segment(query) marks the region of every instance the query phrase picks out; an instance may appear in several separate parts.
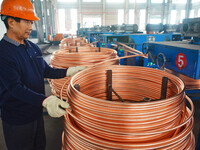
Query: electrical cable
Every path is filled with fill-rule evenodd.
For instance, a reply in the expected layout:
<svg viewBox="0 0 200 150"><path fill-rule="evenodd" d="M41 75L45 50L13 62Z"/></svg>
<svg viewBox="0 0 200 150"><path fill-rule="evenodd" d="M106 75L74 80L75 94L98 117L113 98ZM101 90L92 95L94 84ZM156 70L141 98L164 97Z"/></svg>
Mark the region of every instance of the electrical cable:
<svg viewBox="0 0 200 150"><path fill-rule="evenodd" d="M65 117L65 123L63 139L63 149L79 149L83 150L106 149L178 149L194 149L195 145L194 136L192 132L193 126L193 121L194 107L191 100L185 95L185 85L181 79L164 71L150 68L127 66L93 66L82 71L73 76L68 87L68 91L62 90L67 93L72 112L67 109L68 113ZM121 102L116 95L112 94L112 101L107 100L107 70L112 69L112 87L122 98L126 102ZM167 95L166 99L160 99L162 80L163 77L167 77L169 80L167 88ZM186 107L185 99L191 104L191 110ZM80 92L74 88L75 83L80 85ZM144 97L148 97L152 101L146 102L142 101Z"/></svg>

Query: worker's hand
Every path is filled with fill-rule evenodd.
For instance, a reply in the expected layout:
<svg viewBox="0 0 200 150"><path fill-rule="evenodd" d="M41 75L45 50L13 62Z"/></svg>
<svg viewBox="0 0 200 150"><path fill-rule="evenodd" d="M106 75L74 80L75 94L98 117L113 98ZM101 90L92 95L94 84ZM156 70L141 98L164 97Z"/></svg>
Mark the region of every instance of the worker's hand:
<svg viewBox="0 0 200 150"><path fill-rule="evenodd" d="M51 117L55 117L57 118L62 116L66 114L66 112L67 111L63 110L69 108L70 107L68 103L61 100L55 96L53 95L52 95L48 97L43 101L42 105L46 108L48 113ZM63 109L61 108L65 108Z"/></svg>
<svg viewBox="0 0 200 150"><path fill-rule="evenodd" d="M66 73L66 76L69 77L73 76L75 74L80 71L84 70L86 67L84 66L77 66L75 67L69 67Z"/></svg>

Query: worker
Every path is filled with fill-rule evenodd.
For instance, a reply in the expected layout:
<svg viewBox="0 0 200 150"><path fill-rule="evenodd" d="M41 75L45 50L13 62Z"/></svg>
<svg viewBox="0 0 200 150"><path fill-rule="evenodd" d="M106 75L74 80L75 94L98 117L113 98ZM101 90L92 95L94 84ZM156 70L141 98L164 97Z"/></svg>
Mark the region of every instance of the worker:
<svg viewBox="0 0 200 150"><path fill-rule="evenodd" d="M67 69L56 69L49 66L44 60L40 49L38 46L27 39L31 33L33 21L39 20L39 18L35 15L33 6L30 0L3 0L1 7L1 19L5 24L7 31L0 42L0 93L1 115L4 137L8 150L45 150L45 146L46 142L45 138L44 123L42 114L43 106L46 108L50 116L55 117L60 117L66 113L65 109L69 108L69 104L52 95L48 97L45 96L44 82L44 78L54 78L52 79L63 78L66 76L70 76L85 68L80 66L74 67L70 67Z"/></svg>

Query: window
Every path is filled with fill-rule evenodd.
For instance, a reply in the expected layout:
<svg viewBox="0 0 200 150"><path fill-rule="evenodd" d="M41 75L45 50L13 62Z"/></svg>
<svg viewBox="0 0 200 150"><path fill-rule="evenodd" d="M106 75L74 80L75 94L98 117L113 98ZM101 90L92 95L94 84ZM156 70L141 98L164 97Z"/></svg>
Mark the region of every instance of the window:
<svg viewBox="0 0 200 150"><path fill-rule="evenodd" d="M124 23L124 10L122 9L118 9L118 24L120 25Z"/></svg>
<svg viewBox="0 0 200 150"><path fill-rule="evenodd" d="M129 0L129 3L135 3L135 0Z"/></svg>
<svg viewBox="0 0 200 150"><path fill-rule="evenodd" d="M139 29L143 31L145 30L145 22L146 10L145 9L141 9L140 12L140 16Z"/></svg>
<svg viewBox="0 0 200 150"><path fill-rule="evenodd" d="M146 3L146 0L134 0L129 0L130 3L135 3L135 2L136 1L136 3L142 3Z"/></svg>
<svg viewBox="0 0 200 150"><path fill-rule="evenodd" d="M185 10L181 10L180 23L184 22L183 21L184 18L185 20Z"/></svg>
<svg viewBox="0 0 200 150"><path fill-rule="evenodd" d="M101 0L83 0L83 2L101 2Z"/></svg>
<svg viewBox="0 0 200 150"><path fill-rule="evenodd" d="M59 30L58 28L59 33L64 33L65 31L65 9L58 9L58 14L59 26Z"/></svg>
<svg viewBox="0 0 200 150"><path fill-rule="evenodd" d="M172 3L177 4L186 4L187 2L187 0L172 0Z"/></svg>
<svg viewBox="0 0 200 150"><path fill-rule="evenodd" d="M130 9L129 12L129 24L134 24L135 14L135 10L134 9Z"/></svg>
<svg viewBox="0 0 200 150"><path fill-rule="evenodd" d="M151 3L163 3L163 0L151 0Z"/></svg>
<svg viewBox="0 0 200 150"><path fill-rule="evenodd" d="M69 3L77 2L77 0L58 0L58 2L69 2L67 3L71 2Z"/></svg>
<svg viewBox="0 0 200 150"><path fill-rule="evenodd" d="M150 18L150 24L157 24L161 23L161 18Z"/></svg>
<svg viewBox="0 0 200 150"><path fill-rule="evenodd" d="M166 19L163 19L163 24L166 24Z"/></svg>
<svg viewBox="0 0 200 150"><path fill-rule="evenodd" d="M124 3L124 0L106 0L106 2L111 3Z"/></svg>
<svg viewBox="0 0 200 150"><path fill-rule="evenodd" d="M196 17L200 17L200 9L198 9L198 16Z"/></svg>
<svg viewBox="0 0 200 150"><path fill-rule="evenodd" d="M189 18L194 18L194 10L192 10L191 9Z"/></svg>
<svg viewBox="0 0 200 150"><path fill-rule="evenodd" d="M97 25L101 26L101 17L99 16L84 16L83 19L83 27L88 28L95 27L93 26Z"/></svg>
<svg viewBox="0 0 200 150"><path fill-rule="evenodd" d="M77 16L78 18L77 13L77 9L72 9L70 10L71 14L71 33L74 33L75 35L77 28Z"/></svg>
<svg viewBox="0 0 200 150"><path fill-rule="evenodd" d="M146 0L136 0L136 3L146 3L148 1Z"/></svg>
<svg viewBox="0 0 200 150"><path fill-rule="evenodd" d="M200 0L192 0L192 3L195 3L200 2Z"/></svg>
<svg viewBox="0 0 200 150"><path fill-rule="evenodd" d="M176 20L177 12L176 10L172 10L171 13L171 17L170 24L176 24Z"/></svg>

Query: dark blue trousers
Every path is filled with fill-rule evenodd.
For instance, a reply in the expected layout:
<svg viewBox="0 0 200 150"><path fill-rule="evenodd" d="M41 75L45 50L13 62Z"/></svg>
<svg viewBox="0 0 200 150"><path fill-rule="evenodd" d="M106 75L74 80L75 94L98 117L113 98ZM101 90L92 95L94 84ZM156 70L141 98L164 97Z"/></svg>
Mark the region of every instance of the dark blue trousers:
<svg viewBox="0 0 200 150"><path fill-rule="evenodd" d="M7 124L6 122L2 121L4 136L7 148L9 149L7 150L45 150L46 142L45 132L44 127L44 123L43 116L42 116L33 122L23 125L16 125L18 126Z"/></svg>

